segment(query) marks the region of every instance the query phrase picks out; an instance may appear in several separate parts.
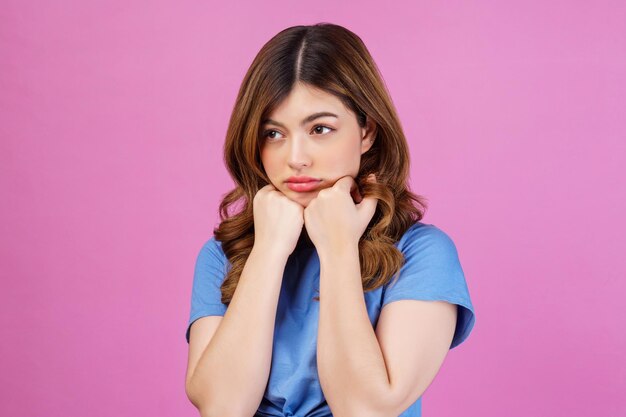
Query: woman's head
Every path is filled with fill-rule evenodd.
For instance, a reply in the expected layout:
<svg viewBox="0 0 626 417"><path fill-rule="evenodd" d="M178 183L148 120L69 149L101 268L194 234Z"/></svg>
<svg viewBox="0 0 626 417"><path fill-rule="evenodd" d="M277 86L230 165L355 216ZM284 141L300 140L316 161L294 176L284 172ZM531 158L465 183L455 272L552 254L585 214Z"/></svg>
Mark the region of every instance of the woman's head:
<svg viewBox="0 0 626 417"><path fill-rule="evenodd" d="M243 80L230 121L225 148L225 160L231 174L250 201L258 189L269 182L290 198L306 206L319 190L331 186L340 177L351 174L359 183L370 173L375 173L379 181L385 183L392 189L402 188L407 179L409 165L407 144L394 108L373 59L359 37L347 29L333 24L321 23L316 25L290 27L280 32L264 45L255 58ZM312 192L300 192L290 189L285 181L293 176L307 176L322 180ZM338 117L328 115L302 124L306 118L320 112L331 113Z"/></svg>
<svg viewBox="0 0 626 417"><path fill-rule="evenodd" d="M340 178L347 175L356 178L359 172L361 156L371 148L375 135L375 126L371 121L365 126L360 126L356 116L336 96L298 81L291 90L288 96L261 122L260 148L260 156L263 168L272 184L289 198L305 207L315 198L321 189L331 187ZM314 180L304 184L296 181L307 181L305 177Z"/></svg>

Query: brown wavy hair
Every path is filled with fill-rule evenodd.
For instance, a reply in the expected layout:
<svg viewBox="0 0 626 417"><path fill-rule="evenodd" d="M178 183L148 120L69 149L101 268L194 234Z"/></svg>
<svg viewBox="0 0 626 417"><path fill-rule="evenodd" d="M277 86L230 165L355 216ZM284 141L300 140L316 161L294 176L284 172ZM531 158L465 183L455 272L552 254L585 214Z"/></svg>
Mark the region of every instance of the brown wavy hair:
<svg viewBox="0 0 626 417"><path fill-rule="evenodd" d="M367 119L375 121L376 133L372 147L361 156L361 163L356 180L362 195L378 199L377 209L359 242L359 256L364 292L373 290L389 282L399 271L404 262L404 256L394 245L411 225L422 218L427 207L426 198L412 193L408 187L409 165L408 145L395 109L377 66L363 42L356 34L341 26L329 23L319 23L314 25L290 27L281 31L265 44L254 59L243 80L231 115L224 145L224 162L237 187L225 195L219 206L220 223L214 230L215 239L219 241L230 264L227 274L221 286L221 301L225 304L230 303L245 264L254 244L253 199L258 190L270 182L260 159L261 141L261 123L288 95L297 81L337 96L356 116L360 126L364 127ZM370 173L376 174L377 184L364 181ZM297 245L308 239L305 227Z"/></svg>

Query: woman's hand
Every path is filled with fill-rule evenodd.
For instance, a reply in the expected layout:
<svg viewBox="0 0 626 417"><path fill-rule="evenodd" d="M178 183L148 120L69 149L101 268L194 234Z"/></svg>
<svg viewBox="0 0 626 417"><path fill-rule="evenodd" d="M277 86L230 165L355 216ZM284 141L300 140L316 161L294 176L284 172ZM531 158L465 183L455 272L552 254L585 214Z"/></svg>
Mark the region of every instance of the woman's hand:
<svg viewBox="0 0 626 417"><path fill-rule="evenodd" d="M292 253L296 246L304 224L304 208L299 204L291 200L275 188L271 183L258 190L253 200L253 208L255 235L255 246L259 245L264 248L275 250L282 254L287 256Z"/></svg>
<svg viewBox="0 0 626 417"><path fill-rule="evenodd" d="M350 245L357 245L374 214L377 206L377 198L361 198L355 179L350 176L345 176L336 181L332 187L320 191L304 210L304 223L308 234L318 252L333 253ZM368 176L368 181L375 181L375 174Z"/></svg>

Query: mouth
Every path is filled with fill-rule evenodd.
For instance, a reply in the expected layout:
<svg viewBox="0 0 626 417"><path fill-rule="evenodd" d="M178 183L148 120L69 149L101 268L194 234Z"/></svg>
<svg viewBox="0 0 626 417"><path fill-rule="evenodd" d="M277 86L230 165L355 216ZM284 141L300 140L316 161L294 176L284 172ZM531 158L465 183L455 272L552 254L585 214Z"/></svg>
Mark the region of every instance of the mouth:
<svg viewBox="0 0 626 417"><path fill-rule="evenodd" d="M304 182L286 182L287 187L292 191L301 192L307 192L314 191L318 187L322 180L311 180Z"/></svg>

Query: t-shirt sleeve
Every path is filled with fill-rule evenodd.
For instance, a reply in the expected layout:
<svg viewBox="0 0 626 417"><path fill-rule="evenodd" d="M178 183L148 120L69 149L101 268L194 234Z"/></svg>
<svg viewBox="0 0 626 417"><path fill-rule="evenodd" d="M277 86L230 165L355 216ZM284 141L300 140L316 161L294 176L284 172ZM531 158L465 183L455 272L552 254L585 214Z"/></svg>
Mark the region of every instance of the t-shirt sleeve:
<svg viewBox="0 0 626 417"><path fill-rule="evenodd" d="M222 316L226 313L227 306L221 302L221 292L220 288L227 272L228 261L221 248L221 243L215 240L215 237L211 237L201 248L196 260L192 289L191 300L190 314L186 332L186 339L189 344L190 328L194 321L205 316Z"/></svg>
<svg viewBox="0 0 626 417"><path fill-rule="evenodd" d="M400 240L398 246L405 258L405 263L401 268L399 276L394 278L384 286L381 309L387 304L394 301L411 299L416 300L436 300L445 301L457 305L457 323L450 349L459 345L468 337L473 328L475 321L474 308L471 301L466 280L459 259L456 247L452 240L445 232L433 225L423 223L421 227L411 227Z"/></svg>

